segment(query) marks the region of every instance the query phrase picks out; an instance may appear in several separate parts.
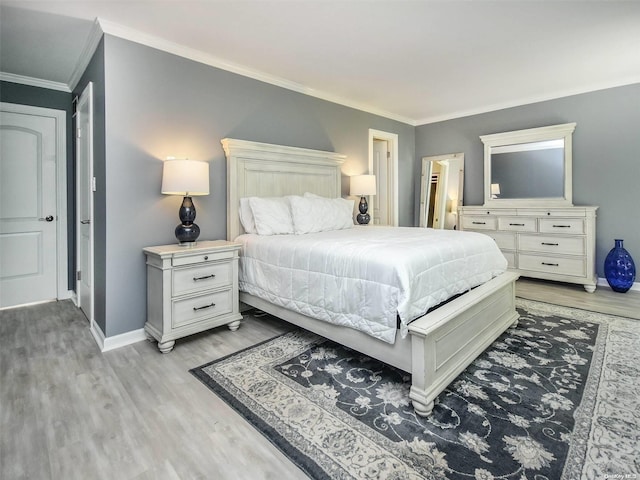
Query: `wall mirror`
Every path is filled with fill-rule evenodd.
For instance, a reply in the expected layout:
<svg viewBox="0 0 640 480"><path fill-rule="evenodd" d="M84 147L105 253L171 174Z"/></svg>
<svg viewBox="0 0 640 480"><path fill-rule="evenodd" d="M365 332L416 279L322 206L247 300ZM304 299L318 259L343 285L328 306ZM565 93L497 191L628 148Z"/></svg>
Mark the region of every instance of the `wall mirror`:
<svg viewBox="0 0 640 480"><path fill-rule="evenodd" d="M463 198L464 166L464 152L452 154L424 157L422 159L420 210L420 227L426 227L440 229L458 229L458 209L462 206Z"/></svg>
<svg viewBox="0 0 640 480"><path fill-rule="evenodd" d="M565 124L480 136L484 146L484 177L485 207L496 206L572 206L572 134L575 129L576 123Z"/></svg>

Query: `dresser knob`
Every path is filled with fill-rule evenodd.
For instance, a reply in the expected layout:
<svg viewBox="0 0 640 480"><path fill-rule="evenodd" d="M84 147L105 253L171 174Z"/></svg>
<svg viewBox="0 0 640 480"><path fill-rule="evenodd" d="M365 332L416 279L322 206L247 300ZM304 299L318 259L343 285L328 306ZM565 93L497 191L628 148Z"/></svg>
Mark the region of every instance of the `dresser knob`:
<svg viewBox="0 0 640 480"><path fill-rule="evenodd" d="M205 255L204 260L208 260L209 258L210 257L206 256Z"/></svg>

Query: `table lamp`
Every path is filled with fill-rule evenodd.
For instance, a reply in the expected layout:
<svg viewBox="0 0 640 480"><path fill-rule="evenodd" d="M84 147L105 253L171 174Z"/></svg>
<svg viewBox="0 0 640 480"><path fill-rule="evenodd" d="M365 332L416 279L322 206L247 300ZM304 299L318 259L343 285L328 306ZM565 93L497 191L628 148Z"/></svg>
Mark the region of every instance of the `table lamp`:
<svg viewBox="0 0 640 480"><path fill-rule="evenodd" d="M375 175L367 174L363 175L350 176L350 195L355 196L360 196L359 209L359 213L357 216L357 222L360 224L368 224L370 220L370 215L367 213L368 207L366 196L376 194L376 180Z"/></svg>
<svg viewBox="0 0 640 480"><path fill-rule="evenodd" d="M164 161L161 193L171 195L184 195L183 201L179 210L179 216L181 223L175 227L175 235L181 246L194 246L200 233L200 227L194 223L196 215L196 210L192 200L192 196L209 194L209 163L202 161L196 161L185 159L176 159L171 157Z"/></svg>

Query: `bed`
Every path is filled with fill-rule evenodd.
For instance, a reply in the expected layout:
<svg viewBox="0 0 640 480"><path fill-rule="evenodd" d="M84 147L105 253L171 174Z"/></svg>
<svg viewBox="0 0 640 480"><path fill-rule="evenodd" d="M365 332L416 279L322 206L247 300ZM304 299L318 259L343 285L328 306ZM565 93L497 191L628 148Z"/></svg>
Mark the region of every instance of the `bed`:
<svg viewBox="0 0 640 480"><path fill-rule="evenodd" d="M429 415L440 392L508 327L516 322L518 317L515 307L515 281L518 275L505 271L419 317L405 322L408 335L396 334L391 342L350 327L317 319L300 309L294 310L265 296L241 290L239 299L244 303L410 373L412 380L410 395L416 413L423 416ZM240 200L250 197L282 197L288 195L304 196L314 194L331 199L341 197L342 185L341 167L346 157L335 153L232 139L223 139L222 143L227 159L227 235L229 240L245 241L252 235L246 235L240 217ZM381 227L353 227L375 229Z"/></svg>

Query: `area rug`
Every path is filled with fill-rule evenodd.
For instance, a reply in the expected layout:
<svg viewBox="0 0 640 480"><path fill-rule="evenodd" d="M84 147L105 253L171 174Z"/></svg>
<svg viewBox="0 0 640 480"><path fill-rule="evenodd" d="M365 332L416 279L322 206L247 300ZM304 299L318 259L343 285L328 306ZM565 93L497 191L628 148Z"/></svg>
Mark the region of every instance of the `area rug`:
<svg viewBox="0 0 640 480"><path fill-rule="evenodd" d="M427 418L416 416L409 401L410 375L303 330L296 330L190 371L239 413L313 479L550 479L615 478L640 479L640 321L518 299L519 325L508 330L479 357L438 397L433 413Z"/></svg>

